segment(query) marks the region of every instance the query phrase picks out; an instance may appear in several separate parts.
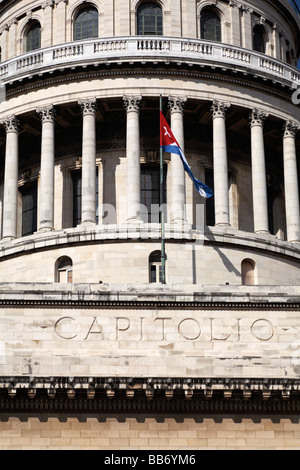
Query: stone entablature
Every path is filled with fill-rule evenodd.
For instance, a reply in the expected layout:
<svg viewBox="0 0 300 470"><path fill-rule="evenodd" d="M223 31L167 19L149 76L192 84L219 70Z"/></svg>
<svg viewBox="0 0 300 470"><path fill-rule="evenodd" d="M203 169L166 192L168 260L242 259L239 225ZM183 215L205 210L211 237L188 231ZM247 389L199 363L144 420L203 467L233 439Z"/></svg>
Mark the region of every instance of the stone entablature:
<svg viewBox="0 0 300 470"><path fill-rule="evenodd" d="M254 377L261 385L266 377L273 383L272 391L283 390L283 381L288 378L287 382L299 380L299 287L283 287L269 288L269 297L263 288L242 289L216 286L195 289L194 286L160 286L156 287L116 285L107 286L82 284L71 287L45 284L1 284L0 375L6 379L0 383L6 387L7 377L35 378L36 388L40 377L49 377L45 386L50 387L50 377L88 377L102 379L113 378L116 385L122 378L139 379L141 384L146 379L174 380L175 385L178 378L194 386L195 390L202 389L202 379L228 379L228 391L233 390L235 378L245 385L247 379L252 379L252 390L262 391L260 384L256 388ZM278 378L280 387L274 383Z"/></svg>

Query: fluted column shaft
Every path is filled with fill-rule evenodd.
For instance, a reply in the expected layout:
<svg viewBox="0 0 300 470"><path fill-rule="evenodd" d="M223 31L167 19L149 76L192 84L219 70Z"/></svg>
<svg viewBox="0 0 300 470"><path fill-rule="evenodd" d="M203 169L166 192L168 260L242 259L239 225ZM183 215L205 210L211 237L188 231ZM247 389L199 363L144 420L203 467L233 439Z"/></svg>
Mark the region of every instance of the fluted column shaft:
<svg viewBox="0 0 300 470"><path fill-rule="evenodd" d="M172 193L172 199L171 222L181 222L185 221L186 188L185 181L185 169L179 156L175 154L171 154ZM171 113L171 126L172 132L183 152L184 152L184 132L183 109L186 98L184 97L169 97L169 105Z"/></svg>
<svg viewBox="0 0 300 470"><path fill-rule="evenodd" d="M215 225L230 226L229 200L228 183L228 172L227 149L226 126L226 112L229 107L229 104L215 101L212 108L213 116L213 156L214 178L214 189L215 211Z"/></svg>
<svg viewBox="0 0 300 470"><path fill-rule="evenodd" d="M123 98L127 115L126 136L126 157L127 179L127 221L141 221L141 179L140 156L140 130L139 117L141 96L127 96Z"/></svg>
<svg viewBox="0 0 300 470"><path fill-rule="evenodd" d="M78 102L82 109L83 119L82 155L82 213L81 224L90 223L96 224L96 209L97 205L96 196L96 106L96 99L92 98L93 99L81 100Z"/></svg>
<svg viewBox="0 0 300 470"><path fill-rule="evenodd" d="M5 164L4 187L3 227L3 238L12 239L17 237L17 216L18 194L18 170L19 148L19 142L18 121L14 115L4 120L3 124L6 130L6 145Z"/></svg>
<svg viewBox="0 0 300 470"><path fill-rule="evenodd" d="M37 109L42 121L42 132L41 155L40 177L39 192L39 230L54 230L54 162L55 158L54 115L54 110L52 106L41 108L42 109Z"/></svg>
<svg viewBox="0 0 300 470"><path fill-rule="evenodd" d="M255 233L269 233L268 212L267 185L264 142L263 126L264 120L268 116L261 111L254 109L251 115L251 145L252 167L252 180L253 202L254 228Z"/></svg>
<svg viewBox="0 0 300 470"><path fill-rule="evenodd" d="M286 213L287 235L287 240L291 242L300 242L300 218L299 195L298 176L296 150L295 139L296 133L299 128L296 124L290 121L287 121L285 127L283 142L284 166L284 175L285 195Z"/></svg>

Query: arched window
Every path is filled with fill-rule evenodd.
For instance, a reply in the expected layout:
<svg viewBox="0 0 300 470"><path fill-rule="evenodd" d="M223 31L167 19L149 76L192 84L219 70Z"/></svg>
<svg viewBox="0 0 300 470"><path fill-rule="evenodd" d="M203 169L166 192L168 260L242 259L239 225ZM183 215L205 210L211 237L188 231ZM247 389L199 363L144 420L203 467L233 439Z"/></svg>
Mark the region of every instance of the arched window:
<svg viewBox="0 0 300 470"><path fill-rule="evenodd" d="M263 26L261 25L256 25L253 29L253 50L265 54L266 50L266 32Z"/></svg>
<svg viewBox="0 0 300 470"><path fill-rule="evenodd" d="M248 259L246 259L242 261L241 267L242 281L242 285L250 286L251 285L255 285L255 264L252 260Z"/></svg>
<svg viewBox="0 0 300 470"><path fill-rule="evenodd" d="M63 257L59 259L58 259L56 263L56 278L57 282L62 283L72 283L73 279L73 264L71 258L67 257Z"/></svg>
<svg viewBox="0 0 300 470"><path fill-rule="evenodd" d="M201 11L201 20L200 24L201 32L201 39L206 40L218 42L222 42L221 25L221 20L219 14L213 10L208 8L206 8Z"/></svg>
<svg viewBox="0 0 300 470"><path fill-rule="evenodd" d="M39 22L37 21L33 21L28 25L27 30L25 34L26 42L26 52L29 52L40 48L41 46L41 26Z"/></svg>
<svg viewBox="0 0 300 470"><path fill-rule="evenodd" d="M74 40L80 40L92 38L98 38L98 12L96 8L92 6L89 6L80 10L76 17L74 24Z"/></svg>
<svg viewBox="0 0 300 470"><path fill-rule="evenodd" d="M162 266L161 255L161 251L157 250L157 251L152 252L149 257L149 282L152 283L161 283L162 279Z"/></svg>
<svg viewBox="0 0 300 470"><path fill-rule="evenodd" d="M137 14L137 35L163 35L163 23L162 10L160 6L156 3L152 2L143 3L138 9Z"/></svg>

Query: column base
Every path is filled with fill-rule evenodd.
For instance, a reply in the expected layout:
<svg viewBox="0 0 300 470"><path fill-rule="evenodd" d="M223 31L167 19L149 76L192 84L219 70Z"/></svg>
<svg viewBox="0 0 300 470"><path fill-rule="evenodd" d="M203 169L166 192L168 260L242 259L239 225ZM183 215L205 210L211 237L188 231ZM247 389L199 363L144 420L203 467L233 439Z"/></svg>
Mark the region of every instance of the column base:
<svg viewBox="0 0 300 470"><path fill-rule="evenodd" d="M41 227L38 229L38 233L50 232L56 230L52 227Z"/></svg>
<svg viewBox="0 0 300 470"><path fill-rule="evenodd" d="M188 221L185 219L179 218L177 219L173 219L171 222L171 224L175 224L179 225L177 224L186 225L190 225Z"/></svg>
<svg viewBox="0 0 300 470"><path fill-rule="evenodd" d="M81 227L97 226L95 225L97 225L96 221L90 220L85 220L81 222L82 223L78 225Z"/></svg>
<svg viewBox="0 0 300 470"><path fill-rule="evenodd" d="M129 218L131 219L127 219L126 222L128 224L138 224L136 225L144 224L143 220L141 219L133 218Z"/></svg>
<svg viewBox="0 0 300 470"><path fill-rule="evenodd" d="M3 236L3 239L2 237L1 242L8 242L16 240L17 237L11 236Z"/></svg>
<svg viewBox="0 0 300 470"><path fill-rule="evenodd" d="M214 227L219 228L226 228L224 229L228 228L228 229L232 228L231 224L225 223L218 223L214 225L216 226Z"/></svg>
<svg viewBox="0 0 300 470"><path fill-rule="evenodd" d="M261 234L270 235L270 231L266 230L257 230L253 232L256 234Z"/></svg>

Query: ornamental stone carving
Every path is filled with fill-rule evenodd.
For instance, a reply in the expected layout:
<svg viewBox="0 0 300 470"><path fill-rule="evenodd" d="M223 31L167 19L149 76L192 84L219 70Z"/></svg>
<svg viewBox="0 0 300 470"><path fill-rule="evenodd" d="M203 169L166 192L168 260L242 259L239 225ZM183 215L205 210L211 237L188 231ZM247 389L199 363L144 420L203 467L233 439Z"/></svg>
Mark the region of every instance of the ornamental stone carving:
<svg viewBox="0 0 300 470"><path fill-rule="evenodd" d="M223 102L215 100L213 103L211 110L213 114L213 118L218 117L225 117L227 112L230 107L230 103Z"/></svg>
<svg viewBox="0 0 300 470"><path fill-rule="evenodd" d="M52 105L41 108L38 108L36 111L39 115L43 123L44 122L54 122L55 114L55 110L53 106Z"/></svg>
<svg viewBox="0 0 300 470"><path fill-rule="evenodd" d="M184 106L187 100L187 98L185 97L173 96L169 96L168 103L171 112L178 112L183 113Z"/></svg>
<svg viewBox="0 0 300 470"><path fill-rule="evenodd" d="M250 118L251 126L257 125L259 126L263 126L265 120L268 116L268 114L262 111L255 108L256 109L253 109L250 115Z"/></svg>
<svg viewBox="0 0 300 470"><path fill-rule="evenodd" d="M140 107L142 98L141 96L124 96L123 98L124 106L127 112L133 111L138 112L140 111Z"/></svg>
<svg viewBox="0 0 300 470"><path fill-rule="evenodd" d="M7 133L13 132L18 133L19 131L19 122L16 116L14 115L11 116L6 118L2 121L2 125L3 125Z"/></svg>
<svg viewBox="0 0 300 470"><path fill-rule="evenodd" d="M291 137L295 138L296 135L300 128L300 125L290 120L287 120L284 126L284 137Z"/></svg>
<svg viewBox="0 0 300 470"><path fill-rule="evenodd" d="M78 103L81 108L83 116L87 115L91 115L95 116L96 115L97 107L97 102L96 98L91 98L87 99L79 100Z"/></svg>

